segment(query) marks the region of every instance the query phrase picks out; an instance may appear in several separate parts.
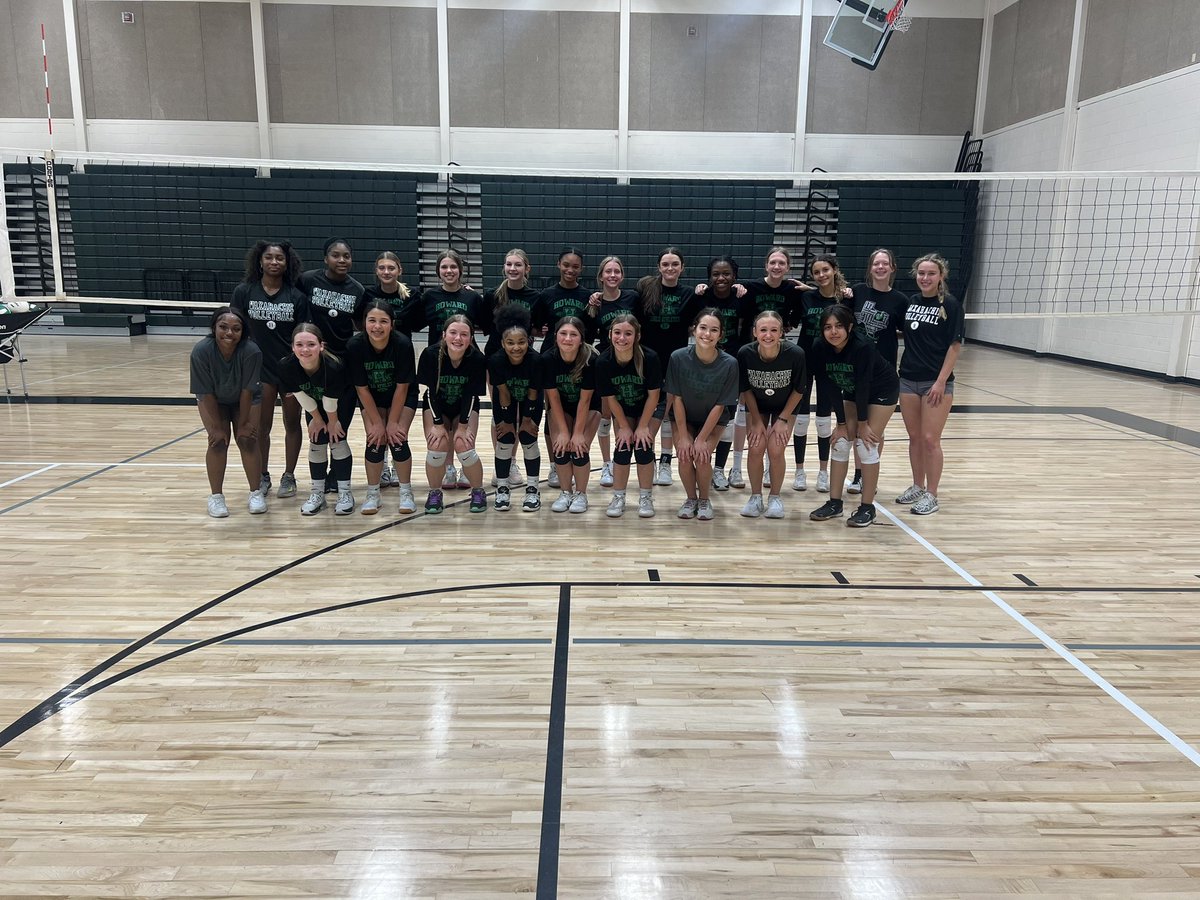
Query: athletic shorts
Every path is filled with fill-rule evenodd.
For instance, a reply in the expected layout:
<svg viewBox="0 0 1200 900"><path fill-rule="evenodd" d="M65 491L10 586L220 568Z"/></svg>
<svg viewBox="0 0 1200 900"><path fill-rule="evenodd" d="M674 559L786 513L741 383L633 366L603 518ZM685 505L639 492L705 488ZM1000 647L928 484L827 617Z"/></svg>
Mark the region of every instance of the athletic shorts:
<svg viewBox="0 0 1200 900"><path fill-rule="evenodd" d="M888 393L888 394L869 396L868 405L888 406L894 408L898 400L898 393ZM855 399L853 395L843 393L843 402L850 403L855 403Z"/></svg>
<svg viewBox="0 0 1200 900"><path fill-rule="evenodd" d="M899 394L914 394L918 396L923 396L927 395L932 387L936 382L936 380L912 380L901 377L899 381ZM954 391L954 383L952 380L947 382L944 394L953 395ZM870 402L875 403L874 399Z"/></svg>

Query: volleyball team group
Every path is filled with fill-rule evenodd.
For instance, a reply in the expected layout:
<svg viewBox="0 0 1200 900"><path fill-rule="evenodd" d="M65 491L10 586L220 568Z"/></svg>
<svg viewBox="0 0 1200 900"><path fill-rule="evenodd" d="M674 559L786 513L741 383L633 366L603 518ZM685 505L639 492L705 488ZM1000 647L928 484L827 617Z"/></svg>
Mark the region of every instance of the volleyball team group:
<svg viewBox="0 0 1200 900"><path fill-rule="evenodd" d="M795 458L794 492L809 488L805 464L810 422L815 418L819 467L815 489L830 496L808 518L821 522L845 516L843 493L860 495L846 524L861 528L872 524L886 427L898 402L907 431L912 483L895 500L920 516L936 512L943 464L941 437L952 404L954 369L964 338L963 306L947 290L948 267L942 256L927 253L910 266L919 292L910 297L893 288L898 262L886 248L869 255L864 281L849 287L834 254L814 257L805 283L791 277L790 254L780 246L769 250L762 276L742 281L735 260L722 255L709 261L704 283L683 287L684 256L673 246L659 254L658 269L628 289L621 259L609 255L596 268L595 286L583 283L584 254L569 248L558 254L558 283L541 291L530 288L531 262L519 248L505 255L502 282L482 294L468 286L462 257L450 249L437 256L438 286L420 291L403 284L400 259L388 251L375 260L375 284L366 288L350 274L353 251L344 239L331 239L324 247L324 267L306 272L288 241L260 241L247 253L245 279L211 318L211 332L191 352L190 383L208 439L209 516L229 516L223 485L230 443L236 443L249 487L248 512L264 514L273 484L269 469L276 406L282 406L285 466L275 496L297 496L296 468L307 432L310 490L299 512L317 516L332 499L334 515L355 513L349 431L358 411L365 434L366 516L380 512L383 488L398 487L398 513L416 513L409 434L419 413L425 439L426 514L442 513L449 490L469 490L469 512L484 513L489 505L478 438L480 401L490 394L496 511L539 511L543 441L554 513L587 513L594 447L598 443L601 487L612 489L605 514L655 516L654 487L673 484L673 462L686 496L676 516L703 521L714 519L713 494L750 486L742 517L784 518L788 447ZM430 344L416 359L411 335L427 328ZM628 494L630 476L637 479L636 502Z"/></svg>

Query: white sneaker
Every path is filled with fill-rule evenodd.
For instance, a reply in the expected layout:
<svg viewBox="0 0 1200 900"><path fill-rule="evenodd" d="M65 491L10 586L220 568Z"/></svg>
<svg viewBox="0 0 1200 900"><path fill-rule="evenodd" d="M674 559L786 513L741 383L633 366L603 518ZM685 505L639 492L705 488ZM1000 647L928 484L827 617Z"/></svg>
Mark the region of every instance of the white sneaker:
<svg viewBox="0 0 1200 900"><path fill-rule="evenodd" d="M684 500L677 513L678 518L683 519L691 519L697 516L698 501L690 498Z"/></svg>
<svg viewBox="0 0 1200 900"><path fill-rule="evenodd" d="M861 477L857 479L852 478L846 482L845 489L848 494L861 494L863 487Z"/></svg>
<svg viewBox="0 0 1200 900"><path fill-rule="evenodd" d="M567 491L562 491L558 497L551 506L551 511L558 513L566 512L570 508L572 501L572 494Z"/></svg>
<svg viewBox="0 0 1200 900"><path fill-rule="evenodd" d="M742 489L746 487L746 484L742 469L739 467L734 467L729 471L728 482L729 486L736 489Z"/></svg>
<svg viewBox="0 0 1200 900"><path fill-rule="evenodd" d="M448 466L443 477L442 486L442 490L452 490L457 488L458 480L458 474L457 469L453 466Z"/></svg>
<svg viewBox="0 0 1200 900"><path fill-rule="evenodd" d="M802 469L798 469L793 483L792 488L795 491L803 491L807 490L806 472Z"/></svg>
<svg viewBox="0 0 1200 900"><path fill-rule="evenodd" d="M410 487L400 487L399 494L399 499L398 512L402 514L410 514L416 512L416 504L414 495Z"/></svg>
<svg viewBox="0 0 1200 900"><path fill-rule="evenodd" d="M778 495L773 495L768 498L765 517L771 519L779 519L784 518L785 514L782 500Z"/></svg>
<svg viewBox="0 0 1200 900"><path fill-rule="evenodd" d="M649 518L654 517L655 511L652 496L648 494L639 497L638 510L639 517L644 518Z"/></svg>
<svg viewBox="0 0 1200 900"><path fill-rule="evenodd" d="M251 514L263 514L267 512L267 505L263 490L259 489L254 491L249 492L248 501L248 509Z"/></svg>
<svg viewBox="0 0 1200 900"><path fill-rule="evenodd" d="M655 470L654 484L660 486L667 486L672 485L673 481L670 463L661 462L656 465Z"/></svg>
<svg viewBox="0 0 1200 900"><path fill-rule="evenodd" d="M369 488L363 505L361 509L362 515L373 515L379 512L381 503L380 488Z"/></svg>
<svg viewBox="0 0 1200 900"><path fill-rule="evenodd" d="M574 495L569 506L569 512L575 514L585 513L589 508L588 499L586 493L579 492Z"/></svg>
<svg viewBox="0 0 1200 900"><path fill-rule="evenodd" d="M309 499L301 506L301 514L305 516L311 516L315 515L325 508L326 504L322 487L314 490L310 493Z"/></svg>
<svg viewBox="0 0 1200 900"><path fill-rule="evenodd" d="M626 502L626 498L624 494L614 494L606 510L606 516L613 518L617 518L622 516L624 512Z"/></svg>
<svg viewBox="0 0 1200 900"><path fill-rule="evenodd" d="M697 519L703 521L709 521L713 519L715 512L711 502L707 499L701 499L698 503L696 515Z"/></svg>
<svg viewBox="0 0 1200 900"><path fill-rule="evenodd" d="M547 484L548 487L557 489L560 488L560 481L556 467L552 464L548 475Z"/></svg>
<svg viewBox="0 0 1200 900"><path fill-rule="evenodd" d="M214 518L223 518L229 516L229 511L223 494L219 493L210 495L207 502L208 514Z"/></svg>
<svg viewBox="0 0 1200 900"><path fill-rule="evenodd" d="M923 496L925 492L924 489L915 484L912 484L896 498L895 503L903 505L909 505L913 504Z"/></svg>
<svg viewBox="0 0 1200 900"><path fill-rule="evenodd" d="M823 493L829 493L830 488L828 471L821 470L818 474L816 486L816 491Z"/></svg>
<svg viewBox="0 0 1200 900"><path fill-rule="evenodd" d="M350 490L339 491L334 511L336 515L342 516L352 514L355 508L355 500Z"/></svg>
<svg viewBox="0 0 1200 900"><path fill-rule="evenodd" d="M607 462L603 464L600 476L600 485L604 487L611 487L614 482L612 462Z"/></svg>
<svg viewBox="0 0 1200 900"><path fill-rule="evenodd" d="M525 485L526 481L525 476L514 464L510 470L510 474L507 481L509 487L520 487Z"/></svg>
<svg viewBox="0 0 1200 900"><path fill-rule="evenodd" d="M758 494L754 494L748 500L740 512L741 517L756 518L762 515L764 508L762 497Z"/></svg>
<svg viewBox="0 0 1200 900"><path fill-rule="evenodd" d="M712 487L718 491L728 491L731 483L723 469L714 469L711 481Z"/></svg>
<svg viewBox="0 0 1200 900"><path fill-rule="evenodd" d="M935 513L939 510L939 504L936 496L928 492L924 492L920 498L912 505L911 512L917 515L929 515Z"/></svg>

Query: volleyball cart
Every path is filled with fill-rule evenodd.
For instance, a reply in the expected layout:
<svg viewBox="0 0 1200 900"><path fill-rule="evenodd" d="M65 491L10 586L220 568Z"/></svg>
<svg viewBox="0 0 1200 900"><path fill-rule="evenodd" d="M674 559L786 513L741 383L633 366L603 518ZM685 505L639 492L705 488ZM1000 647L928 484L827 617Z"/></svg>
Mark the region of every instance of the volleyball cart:
<svg viewBox="0 0 1200 900"><path fill-rule="evenodd" d="M36 305L20 304L20 307L28 307L15 312L9 305L0 303L0 368L4 371L5 396L12 396L13 392L9 379L7 364L16 361L19 374L22 396L29 397L24 370L26 359L21 352L20 339L23 331L45 316L50 310L49 305Z"/></svg>

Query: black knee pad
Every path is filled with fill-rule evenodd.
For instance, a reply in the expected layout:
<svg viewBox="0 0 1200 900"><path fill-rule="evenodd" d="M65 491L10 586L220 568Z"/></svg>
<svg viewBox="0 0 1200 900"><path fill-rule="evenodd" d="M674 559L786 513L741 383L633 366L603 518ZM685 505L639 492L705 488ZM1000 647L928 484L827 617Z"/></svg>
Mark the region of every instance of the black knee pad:
<svg viewBox="0 0 1200 900"><path fill-rule="evenodd" d="M412 453L406 440L405 442L391 446L392 457L394 461L402 463L412 460Z"/></svg>
<svg viewBox="0 0 1200 900"><path fill-rule="evenodd" d="M571 458L571 462L574 466L581 467L590 468L590 454L586 453L581 454L574 454Z"/></svg>
<svg viewBox="0 0 1200 900"><path fill-rule="evenodd" d="M518 436L520 442L523 446L536 445L538 442L538 435L535 433L530 433L523 431L521 431Z"/></svg>
<svg viewBox="0 0 1200 900"><path fill-rule="evenodd" d="M573 461L573 456L569 453L558 453L556 452L554 456L554 462L558 465L571 465Z"/></svg>
<svg viewBox="0 0 1200 900"><path fill-rule="evenodd" d="M652 463L655 461L655 455L652 447L638 446L634 450L634 457L638 465Z"/></svg>
<svg viewBox="0 0 1200 900"><path fill-rule="evenodd" d="M499 435L496 438L498 444L514 445L516 442L516 435L511 432Z"/></svg>
<svg viewBox="0 0 1200 900"><path fill-rule="evenodd" d="M385 458L385 453L386 449L384 445L377 445L367 444L364 452L364 456L367 462L374 464L382 463Z"/></svg>
<svg viewBox="0 0 1200 900"><path fill-rule="evenodd" d="M613 454L613 461L616 465L625 466L629 466L633 455L633 450L628 445L615 450Z"/></svg>

